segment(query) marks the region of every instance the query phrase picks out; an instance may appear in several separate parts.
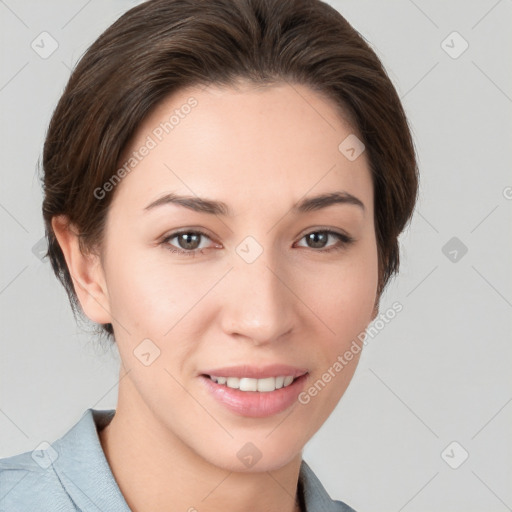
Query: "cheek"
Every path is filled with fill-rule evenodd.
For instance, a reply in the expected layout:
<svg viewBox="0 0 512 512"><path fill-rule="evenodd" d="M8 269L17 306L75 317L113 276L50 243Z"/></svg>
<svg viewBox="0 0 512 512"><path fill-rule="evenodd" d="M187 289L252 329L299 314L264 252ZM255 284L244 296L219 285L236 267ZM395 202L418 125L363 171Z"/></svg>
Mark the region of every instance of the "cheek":
<svg viewBox="0 0 512 512"><path fill-rule="evenodd" d="M323 325L319 335L315 340L318 362L309 384L299 399L300 404L305 404L310 415L316 418L311 433L315 432L331 413L345 392L353 376L363 349L364 332L372 317L376 298L378 275L378 262L376 244L369 241L364 250L356 251L335 269L325 269L317 275L314 280L306 284L311 302Z"/></svg>
<svg viewBox="0 0 512 512"><path fill-rule="evenodd" d="M150 251L146 250L130 250L130 254L119 258L108 266L108 283L111 313L128 331L146 336L159 338L172 328L187 311L195 305L211 284L208 279L204 279L193 265L176 265L166 258L165 249L155 248Z"/></svg>
<svg viewBox="0 0 512 512"><path fill-rule="evenodd" d="M158 333L162 326L158 322L165 323L163 312L173 311L178 301L179 293L179 284L171 281L168 269L160 262L149 259L143 251L137 251L132 249L117 257L114 252L110 254L110 262L107 262L107 284L109 292L110 310L114 318L126 326L129 331L136 330L142 331L148 329L147 335Z"/></svg>
<svg viewBox="0 0 512 512"><path fill-rule="evenodd" d="M378 263L376 245L369 243L361 250L355 251L344 259L344 255L340 256L340 265L319 267L315 273L308 276L302 286L302 293L325 326L325 340L331 340L331 344L338 348L342 345L349 343L363 331L371 320L376 298L378 279Z"/></svg>

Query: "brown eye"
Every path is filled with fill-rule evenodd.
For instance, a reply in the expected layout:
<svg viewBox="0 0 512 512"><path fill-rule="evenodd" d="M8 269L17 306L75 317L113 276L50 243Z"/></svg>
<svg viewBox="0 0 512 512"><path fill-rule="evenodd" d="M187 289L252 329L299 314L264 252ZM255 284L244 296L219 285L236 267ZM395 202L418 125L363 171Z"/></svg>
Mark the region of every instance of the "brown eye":
<svg viewBox="0 0 512 512"><path fill-rule="evenodd" d="M183 231L171 234L161 241L165 247L174 252L194 254L208 248L208 244L211 243L211 239L204 233L200 231Z"/></svg>
<svg viewBox="0 0 512 512"><path fill-rule="evenodd" d="M182 233L176 236L180 248L187 250L192 250L197 249L200 244L201 238L202 235L194 233Z"/></svg>
<svg viewBox="0 0 512 512"><path fill-rule="evenodd" d="M306 240L309 247L314 248L324 248L327 243L329 235L325 232L314 232L309 234L304 237Z"/></svg>
<svg viewBox="0 0 512 512"><path fill-rule="evenodd" d="M319 252L326 252L332 249L341 249L349 245L355 241L353 238L347 235L330 230L320 230L311 232L303 236L301 240L305 240L306 245L299 245L302 247L306 247L312 249L319 249ZM329 243L329 241L334 239L334 243Z"/></svg>

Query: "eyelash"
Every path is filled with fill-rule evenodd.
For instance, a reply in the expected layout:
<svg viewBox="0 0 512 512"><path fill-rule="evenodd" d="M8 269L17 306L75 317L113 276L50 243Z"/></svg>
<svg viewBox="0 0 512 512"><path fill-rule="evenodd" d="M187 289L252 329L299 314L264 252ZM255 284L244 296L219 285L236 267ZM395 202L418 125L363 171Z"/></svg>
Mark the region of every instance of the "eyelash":
<svg viewBox="0 0 512 512"><path fill-rule="evenodd" d="M336 251L340 251L346 248L355 242L355 239L348 235L328 229L323 229L309 232L302 236L300 240L304 239L307 236L314 233L323 233L334 236L341 243L332 245L325 249L317 249L309 247L304 247L315 252L328 253ZM185 230L181 231L175 232L165 237L160 243L168 250L174 253L189 255L195 257L198 253L202 253L203 249L185 250L173 245L169 245L169 241L182 234L190 234L199 235L206 238L211 239L206 233L200 230Z"/></svg>

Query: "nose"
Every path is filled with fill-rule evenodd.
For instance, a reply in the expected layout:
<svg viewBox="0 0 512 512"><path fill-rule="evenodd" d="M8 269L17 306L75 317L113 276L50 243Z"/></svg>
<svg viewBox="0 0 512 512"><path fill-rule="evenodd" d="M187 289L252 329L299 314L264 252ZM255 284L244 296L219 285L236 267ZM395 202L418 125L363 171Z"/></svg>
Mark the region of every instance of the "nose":
<svg viewBox="0 0 512 512"><path fill-rule="evenodd" d="M249 340L258 345L271 343L278 340L293 329L298 318L296 310L296 299L291 291L290 278L287 272L277 270L263 254L254 263L247 263L241 260L235 262L235 266L227 278L222 291L221 323L223 331L228 335L242 337Z"/></svg>

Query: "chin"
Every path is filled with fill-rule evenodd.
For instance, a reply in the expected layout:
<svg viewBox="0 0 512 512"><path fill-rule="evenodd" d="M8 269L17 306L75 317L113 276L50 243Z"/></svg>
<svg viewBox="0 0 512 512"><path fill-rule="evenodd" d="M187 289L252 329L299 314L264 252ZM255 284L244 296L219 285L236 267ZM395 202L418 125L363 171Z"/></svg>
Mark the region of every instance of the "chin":
<svg viewBox="0 0 512 512"><path fill-rule="evenodd" d="M238 436L227 441L217 443L218 449L214 451L204 450L204 445L201 445L199 455L209 463L226 471L241 473L254 473L272 471L276 471L289 464L295 459L301 460L303 445L298 440L294 443L289 439L285 444L279 435L272 439L273 433L266 438L268 431L260 436L254 436L249 433L245 436Z"/></svg>

